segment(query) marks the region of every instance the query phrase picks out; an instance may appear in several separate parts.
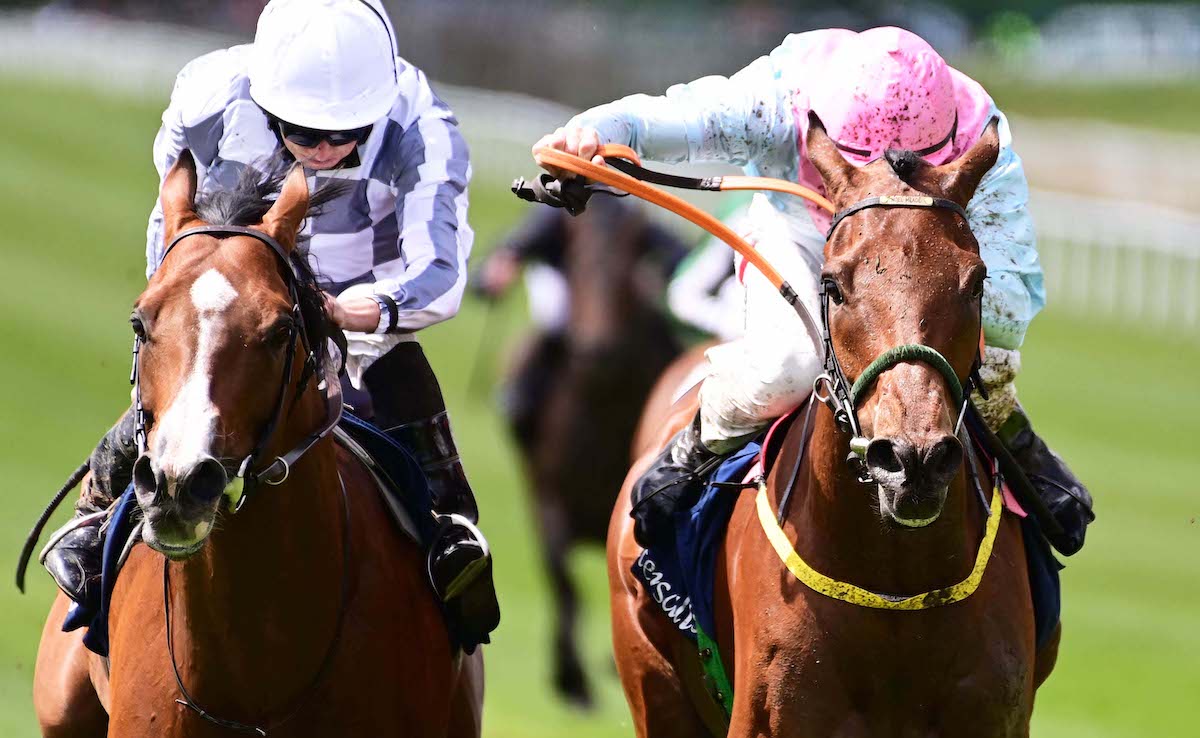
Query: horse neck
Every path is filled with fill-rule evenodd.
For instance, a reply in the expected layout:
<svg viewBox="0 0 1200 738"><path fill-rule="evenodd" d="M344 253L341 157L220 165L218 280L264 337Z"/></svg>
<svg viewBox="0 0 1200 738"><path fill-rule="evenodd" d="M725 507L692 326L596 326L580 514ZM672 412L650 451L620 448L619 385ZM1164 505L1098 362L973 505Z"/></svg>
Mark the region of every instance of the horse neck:
<svg viewBox="0 0 1200 738"><path fill-rule="evenodd" d="M943 510L938 520L923 529L911 530L881 520L876 488L859 483L846 459L849 448L849 436L838 428L830 412L818 406L814 419L814 429L800 481L805 483L798 489L788 516L797 537L797 551L816 568L831 577L875 591L896 594L913 594L946 586L965 577L973 566L974 548L983 525L967 513L978 508L969 504L965 473L958 474L950 486Z"/></svg>
<svg viewBox="0 0 1200 738"><path fill-rule="evenodd" d="M278 486L260 485L241 511L222 520L202 552L180 564L170 564L173 629L181 668L189 686L211 695L214 690L233 690L257 683L266 673L274 679L287 672L279 659L296 659L294 679L308 678L333 634L342 600L343 562L342 502L333 441L326 437L296 463L285 482ZM320 413L300 412L281 437L295 439L320 423Z"/></svg>

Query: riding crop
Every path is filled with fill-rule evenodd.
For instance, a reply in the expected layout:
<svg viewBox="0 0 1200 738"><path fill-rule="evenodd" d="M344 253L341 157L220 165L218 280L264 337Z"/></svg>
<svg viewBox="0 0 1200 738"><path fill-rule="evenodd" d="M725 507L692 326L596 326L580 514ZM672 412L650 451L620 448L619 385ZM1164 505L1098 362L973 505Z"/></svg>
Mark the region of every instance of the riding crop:
<svg viewBox="0 0 1200 738"><path fill-rule="evenodd" d="M792 287L758 251L717 218L680 198L654 186L651 182L672 187L705 191L761 190L791 194L812 202L832 214L836 210L830 201L814 191L788 181L761 177L735 176L692 178L657 172L642 167L639 156L627 145L606 144L599 147L598 154L608 160L610 167L597 165L576 155L548 148L537 149L533 157L539 165L562 169L645 200L675 213L722 240L762 273L799 315L816 346L823 345L822 332ZM514 184L514 192L524 196Z"/></svg>

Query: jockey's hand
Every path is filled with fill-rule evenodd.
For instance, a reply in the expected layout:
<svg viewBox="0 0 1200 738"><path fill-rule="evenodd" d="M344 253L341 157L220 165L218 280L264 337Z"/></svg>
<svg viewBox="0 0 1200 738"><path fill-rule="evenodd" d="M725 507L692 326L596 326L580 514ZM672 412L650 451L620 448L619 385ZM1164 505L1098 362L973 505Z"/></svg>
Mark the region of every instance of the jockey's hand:
<svg viewBox="0 0 1200 738"><path fill-rule="evenodd" d="M598 153L601 143L599 134L596 129L588 127L573 127L571 128L559 128L554 132L543 137L534 145L532 150L535 156L539 149L546 148L554 149L578 156L597 165L604 165L604 159ZM569 179L575 176L573 172L568 172L552 166L543 166L549 173L560 179Z"/></svg>
<svg viewBox="0 0 1200 738"><path fill-rule="evenodd" d="M358 296L339 299L326 292L323 293L326 311L333 323L344 330L368 333L375 331L381 318L379 304L371 298Z"/></svg>
<svg viewBox="0 0 1200 738"><path fill-rule="evenodd" d="M519 276L521 266L519 258L511 250L500 248L491 254L484 262L480 271L477 286L479 293L483 296L490 299L497 299L507 291Z"/></svg>

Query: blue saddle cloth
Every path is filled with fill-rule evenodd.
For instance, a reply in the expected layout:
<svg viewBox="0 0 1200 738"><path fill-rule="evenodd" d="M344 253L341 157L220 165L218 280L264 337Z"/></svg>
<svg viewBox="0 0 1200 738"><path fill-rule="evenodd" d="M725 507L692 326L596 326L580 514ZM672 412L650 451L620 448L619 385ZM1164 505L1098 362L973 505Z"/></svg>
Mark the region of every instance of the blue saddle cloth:
<svg viewBox="0 0 1200 738"><path fill-rule="evenodd" d="M436 525L432 515L432 495L428 480L412 453L376 426L344 411L339 427L358 442L373 458L377 472L389 488L383 492L399 500L417 528L422 547L428 547L436 531ZM68 632L83 627L88 628L83 637L84 646L105 658L109 655L108 617L112 595L120 568L120 555L136 529L139 509L132 483L118 500L108 522L103 543L101 585L87 602L73 604L63 623L63 630ZM259 494L270 494L265 490L259 489Z"/></svg>
<svg viewBox="0 0 1200 738"><path fill-rule="evenodd" d="M632 571L664 613L687 638L696 643L696 624L709 635L717 633L713 609L715 561L738 494L716 484L741 482L754 464L761 446L756 440L725 461L714 473L696 505L675 515L675 539L673 544L643 550L632 566ZM1021 522L1034 609L1036 646L1040 649L1057 625L1061 612L1061 589L1058 572L1062 569L1033 517L1025 517Z"/></svg>
<svg viewBox="0 0 1200 738"><path fill-rule="evenodd" d="M666 615L689 639L696 642L696 624L708 634L716 634L715 617L713 611L713 590L716 554L720 547L738 494L717 484L741 482L754 464L762 445L755 440L721 464L713 474L697 502L689 509L675 512L675 534L673 542L644 550L634 563L632 571Z"/></svg>

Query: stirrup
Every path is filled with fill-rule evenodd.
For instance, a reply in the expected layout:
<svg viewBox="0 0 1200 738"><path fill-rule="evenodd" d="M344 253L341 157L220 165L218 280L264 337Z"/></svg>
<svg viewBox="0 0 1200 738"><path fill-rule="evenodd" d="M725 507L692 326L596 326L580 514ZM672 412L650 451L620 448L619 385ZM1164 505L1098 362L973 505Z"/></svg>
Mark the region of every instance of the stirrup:
<svg viewBox="0 0 1200 738"><path fill-rule="evenodd" d="M99 520L102 527L110 513L109 508L73 518L53 533L39 553L38 560L40 564L45 565L45 560L49 553L69 534L79 529L90 526Z"/></svg>
<svg viewBox="0 0 1200 738"><path fill-rule="evenodd" d="M439 531L434 540L435 548L438 540L442 538L450 528L457 526L468 533L471 541L480 547L481 555L456 575L454 579L448 584L445 592L438 592L443 601L449 601L458 596L469 587L486 568L491 560L490 547L481 530L466 516L456 513L440 513L434 512L433 515L438 524ZM435 582L433 567L436 552L432 549L426 557L427 575L430 582Z"/></svg>

